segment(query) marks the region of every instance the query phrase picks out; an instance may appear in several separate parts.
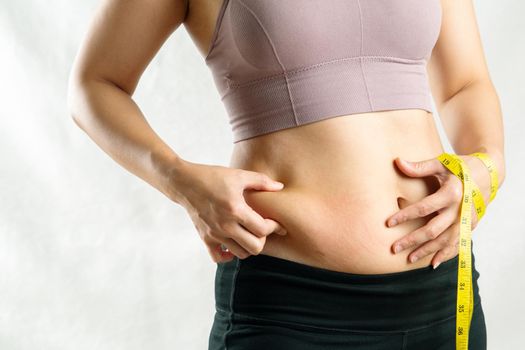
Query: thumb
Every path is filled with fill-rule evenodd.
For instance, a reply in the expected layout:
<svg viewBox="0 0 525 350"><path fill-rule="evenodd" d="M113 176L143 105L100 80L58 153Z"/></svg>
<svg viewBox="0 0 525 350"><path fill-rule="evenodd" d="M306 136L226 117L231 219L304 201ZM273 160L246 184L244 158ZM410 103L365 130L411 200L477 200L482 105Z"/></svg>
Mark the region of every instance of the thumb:
<svg viewBox="0 0 525 350"><path fill-rule="evenodd" d="M272 180L271 178L266 175L262 173L252 172L248 171L244 181L245 189L250 188L250 189L272 191L276 191L281 190L284 186L284 184L280 182Z"/></svg>
<svg viewBox="0 0 525 350"><path fill-rule="evenodd" d="M278 222L272 219L265 218L265 221L269 222L272 227L272 233L274 232L282 236L287 235L287 230Z"/></svg>
<svg viewBox="0 0 525 350"><path fill-rule="evenodd" d="M441 173L446 169L436 157L431 159L420 161L410 161L396 157L396 163L400 170L407 175L413 177L420 177L434 175Z"/></svg>

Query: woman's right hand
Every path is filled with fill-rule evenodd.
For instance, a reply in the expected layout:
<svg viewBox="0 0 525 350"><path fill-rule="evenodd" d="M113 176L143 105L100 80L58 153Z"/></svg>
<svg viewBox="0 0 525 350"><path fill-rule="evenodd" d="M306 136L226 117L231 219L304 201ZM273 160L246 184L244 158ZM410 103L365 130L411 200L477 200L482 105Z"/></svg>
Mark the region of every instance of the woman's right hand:
<svg viewBox="0 0 525 350"><path fill-rule="evenodd" d="M258 254L262 251L267 236L274 232L282 235L286 235L286 230L278 222L268 218L264 218L247 204L243 195L245 189L251 189L269 191L278 191L283 188L283 184L273 180L264 173L214 165L206 165L185 161L184 179L180 180L177 186L177 191L182 199L179 203L187 210L201 238L206 245L213 262L223 262L232 260L234 255L241 259ZM221 244L229 250L223 251Z"/></svg>

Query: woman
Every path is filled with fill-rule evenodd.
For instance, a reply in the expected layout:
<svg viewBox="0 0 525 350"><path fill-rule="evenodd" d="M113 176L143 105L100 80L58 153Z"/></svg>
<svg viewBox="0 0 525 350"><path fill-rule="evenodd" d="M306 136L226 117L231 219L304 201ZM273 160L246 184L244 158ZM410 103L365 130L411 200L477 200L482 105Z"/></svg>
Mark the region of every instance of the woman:
<svg viewBox="0 0 525 350"><path fill-rule="evenodd" d="M471 0L311 0L298 2L277 0L171 0L137 1L107 0L100 8L77 57L70 79L69 104L74 121L113 159L186 209L217 267L215 291L217 311L209 339L209 349L454 349L459 218L463 183L435 158L444 151L434 123L430 102L431 95L454 151L463 159L487 204L490 194L490 178L486 166L470 153L483 151L495 161L501 186L505 175L502 119L499 102L487 69ZM131 97L142 73L165 40L182 22L210 69L231 120L235 144L229 167L206 165L183 160L156 135ZM474 311L469 332L469 349L486 349L486 330L477 281L479 274L473 265ZM476 214L472 212L472 229L477 225Z"/></svg>

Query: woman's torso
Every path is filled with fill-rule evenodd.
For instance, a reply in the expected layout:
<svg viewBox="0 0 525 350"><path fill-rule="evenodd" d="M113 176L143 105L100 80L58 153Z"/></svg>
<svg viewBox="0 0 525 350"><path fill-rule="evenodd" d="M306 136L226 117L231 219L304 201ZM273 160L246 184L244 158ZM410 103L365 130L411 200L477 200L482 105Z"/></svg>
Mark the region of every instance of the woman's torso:
<svg viewBox="0 0 525 350"><path fill-rule="evenodd" d="M236 144L230 162L231 167L261 172L285 184L284 188L278 192L246 190L245 195L246 202L264 217L272 218L282 224L288 231L287 236L269 235L262 253L333 270L356 273L382 273L406 270L429 265L432 254L414 263L407 263L410 249L394 255L391 248L394 241L425 224L433 215L408 221L393 227L386 227L387 218L400 209L418 201L437 190L440 186L434 178L415 178L404 175L394 164L395 157L411 160L422 160L435 157L443 152L432 114L422 110L397 110L375 113L356 114L338 117L249 139Z"/></svg>
<svg viewBox="0 0 525 350"><path fill-rule="evenodd" d="M437 190L439 185L434 178L412 178L405 175L395 166L394 160L397 156L407 160L423 160L435 157L444 151L431 113L421 109L401 109L340 116L251 138L234 144L230 167L261 172L284 184L285 188L277 192L246 190L245 195L246 202L263 217L274 219L287 229L288 234L284 236L273 234L267 237L265 247L261 253L332 270L355 273L384 273L408 270L429 265L432 255L422 258L415 263L407 262L410 249L394 255L391 248L394 241L425 224L433 215L409 221L390 228L386 224L386 219L400 209L418 201ZM191 0L192 4L185 26L199 49L205 55L210 43L220 3Z"/></svg>

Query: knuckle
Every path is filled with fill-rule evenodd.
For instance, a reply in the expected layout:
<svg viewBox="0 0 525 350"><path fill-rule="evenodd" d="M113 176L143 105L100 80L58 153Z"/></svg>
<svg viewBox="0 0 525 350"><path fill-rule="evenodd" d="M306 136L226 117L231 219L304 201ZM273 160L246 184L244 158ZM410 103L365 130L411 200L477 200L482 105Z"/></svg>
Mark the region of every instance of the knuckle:
<svg viewBox="0 0 525 350"><path fill-rule="evenodd" d="M270 180L268 176L262 173L257 173L258 181L266 185L270 183Z"/></svg>
<svg viewBox="0 0 525 350"><path fill-rule="evenodd" d="M431 252L429 252L430 249L428 247L424 246L422 247L417 251L415 255L419 257L427 255Z"/></svg>
<svg viewBox="0 0 525 350"><path fill-rule="evenodd" d="M416 244L417 243L416 238L412 235L410 235L406 237L405 241L405 245L408 246L412 246Z"/></svg>
<svg viewBox="0 0 525 350"><path fill-rule="evenodd" d="M262 252L264 245L261 241L258 241L251 250L250 253L253 255L258 255Z"/></svg>
<svg viewBox="0 0 525 350"><path fill-rule="evenodd" d="M200 231L199 230L199 235L203 241L207 246L211 247L211 244L215 242L215 240L210 236L209 236L208 232L204 229Z"/></svg>
<svg viewBox="0 0 525 350"><path fill-rule="evenodd" d="M267 174L262 174L264 180L267 185L269 185L273 184L274 180Z"/></svg>
<svg viewBox="0 0 525 350"><path fill-rule="evenodd" d="M205 229L205 235L211 238L215 239L219 237L219 234L218 236L217 231L210 229Z"/></svg>
<svg viewBox="0 0 525 350"><path fill-rule="evenodd" d="M443 235L441 239L441 241L442 245L446 247L447 246L449 246L451 241L450 242L451 238L447 235Z"/></svg>
<svg viewBox="0 0 525 350"><path fill-rule="evenodd" d="M236 217L236 218L240 216L242 212L242 204L237 201L233 202L228 202L226 206L226 208L228 212L231 216Z"/></svg>
<svg viewBox="0 0 525 350"><path fill-rule="evenodd" d="M400 210L396 216L396 219L398 223L401 223L406 221L407 219L407 215L406 210Z"/></svg>
<svg viewBox="0 0 525 350"><path fill-rule="evenodd" d="M432 207L427 203L420 203L417 208L417 212L420 217L426 216L427 215L432 211Z"/></svg>
<svg viewBox="0 0 525 350"><path fill-rule="evenodd" d="M262 237L267 235L268 234L267 230L263 227L259 225L256 225L251 231L252 234L258 237Z"/></svg>
<svg viewBox="0 0 525 350"><path fill-rule="evenodd" d="M457 185L451 186L451 191L450 189L451 194L451 198L455 201L461 201L463 194L463 189L461 183L460 183Z"/></svg>
<svg viewBox="0 0 525 350"><path fill-rule="evenodd" d="M232 230L232 226L230 221L223 221L219 223L218 222L218 226L221 231L226 232L230 232Z"/></svg>
<svg viewBox="0 0 525 350"><path fill-rule="evenodd" d="M427 238L431 239L435 239L438 235L438 233L437 229L433 226L428 226L425 230L425 234Z"/></svg>
<svg viewBox="0 0 525 350"><path fill-rule="evenodd" d="M207 224L206 226L202 228L201 232L206 236L211 237L212 235L212 231L211 226L210 228Z"/></svg>

